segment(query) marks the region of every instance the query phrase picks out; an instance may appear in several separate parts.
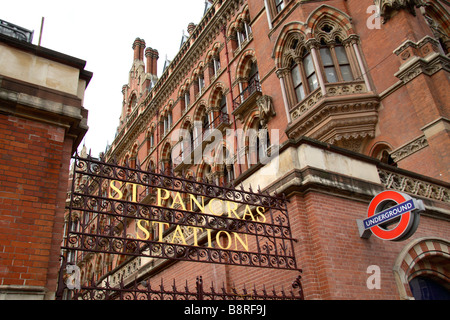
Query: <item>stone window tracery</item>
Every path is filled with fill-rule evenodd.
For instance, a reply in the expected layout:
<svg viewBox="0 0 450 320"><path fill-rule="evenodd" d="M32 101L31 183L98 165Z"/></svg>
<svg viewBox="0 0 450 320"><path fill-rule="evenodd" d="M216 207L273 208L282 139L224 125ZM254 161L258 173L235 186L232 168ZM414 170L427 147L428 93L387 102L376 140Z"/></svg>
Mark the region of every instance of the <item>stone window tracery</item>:
<svg viewBox="0 0 450 320"><path fill-rule="evenodd" d="M297 30L293 29L285 36L284 46L279 48L278 67L277 73L284 87L286 99L285 103L291 108L308 97L312 93L320 87L323 95L327 95L326 84L362 80L362 68L358 60L358 37L347 30L340 23L325 15L312 25L312 32L308 34L303 32L305 26L301 24Z"/></svg>
<svg viewBox="0 0 450 320"><path fill-rule="evenodd" d="M330 83L346 81L353 81L354 79L351 68L350 63L346 51L338 37L334 42L328 43L321 41L320 54L321 59L324 70L326 81Z"/></svg>
<svg viewBox="0 0 450 320"><path fill-rule="evenodd" d="M198 92L194 93L197 94L195 95L203 93L203 90L205 86L205 82L204 77L202 72L201 74L199 74L197 79L198 87L197 85L198 89Z"/></svg>
<svg viewBox="0 0 450 320"><path fill-rule="evenodd" d="M318 88L318 83L315 69L313 63L311 55L307 50L303 50L301 57L302 58L298 57L291 60L290 73L291 71L292 84L295 94L294 104L303 100L307 95L313 91Z"/></svg>
<svg viewBox="0 0 450 320"><path fill-rule="evenodd" d="M167 134L170 130L172 126L173 122L172 109L171 111L168 107L163 114L162 114L160 122L161 126L161 131L163 134L163 136Z"/></svg>
<svg viewBox="0 0 450 320"><path fill-rule="evenodd" d="M221 65L220 58L218 54L216 55L215 55L211 58L209 70L210 74L210 78L213 79L217 77L220 71Z"/></svg>

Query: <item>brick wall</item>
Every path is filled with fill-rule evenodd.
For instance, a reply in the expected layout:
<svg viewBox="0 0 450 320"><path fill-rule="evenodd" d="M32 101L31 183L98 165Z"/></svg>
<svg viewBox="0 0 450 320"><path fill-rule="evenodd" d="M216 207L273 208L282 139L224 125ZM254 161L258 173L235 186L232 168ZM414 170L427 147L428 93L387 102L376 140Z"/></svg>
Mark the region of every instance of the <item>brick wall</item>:
<svg viewBox="0 0 450 320"><path fill-rule="evenodd" d="M68 177L68 165L72 148L72 142L65 140L65 130L59 127L13 116L0 115L0 260L0 286L24 286L45 287L50 290L56 290L57 269L59 262L59 248L61 243L63 228L63 208Z"/></svg>
<svg viewBox="0 0 450 320"><path fill-rule="evenodd" d="M381 240L373 236L369 239L360 239L356 224L356 219L363 219L367 214L367 202L320 192L309 192L304 196L297 195L291 198L290 209L290 216L294 238L299 238L297 257L299 265L303 270L303 285L307 299L339 299L361 300L371 299L386 300L400 299L392 268L405 245L417 239L431 235L438 238L446 238L448 234L448 224L426 216L421 216L420 226L414 236L406 241L398 242L389 242ZM366 283L369 276L367 270L370 265L378 265L381 270L381 290L368 290Z"/></svg>

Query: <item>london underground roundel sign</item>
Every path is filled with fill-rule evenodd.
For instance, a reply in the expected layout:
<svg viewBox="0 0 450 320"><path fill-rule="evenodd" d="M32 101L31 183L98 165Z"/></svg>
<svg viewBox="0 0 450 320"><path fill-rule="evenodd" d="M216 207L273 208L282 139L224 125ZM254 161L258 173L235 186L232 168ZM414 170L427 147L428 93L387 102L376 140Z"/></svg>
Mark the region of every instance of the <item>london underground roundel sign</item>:
<svg viewBox="0 0 450 320"><path fill-rule="evenodd" d="M358 224L361 238L369 238L372 233L382 240L395 241L402 241L412 236L415 232L419 224L420 212L424 210L424 206L422 201L414 199L408 195L394 191L384 191L376 196L371 202L368 209L367 218L363 220L358 220Z"/></svg>

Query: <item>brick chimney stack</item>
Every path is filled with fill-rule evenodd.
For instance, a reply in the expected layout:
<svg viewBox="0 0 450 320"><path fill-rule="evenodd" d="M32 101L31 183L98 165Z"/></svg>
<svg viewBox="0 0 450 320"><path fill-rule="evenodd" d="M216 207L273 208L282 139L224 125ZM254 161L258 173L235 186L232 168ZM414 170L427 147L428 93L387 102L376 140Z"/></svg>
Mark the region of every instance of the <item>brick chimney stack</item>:
<svg viewBox="0 0 450 320"><path fill-rule="evenodd" d="M157 63L159 58L159 54L157 50L149 47L145 51L145 55L147 59L147 73L157 76Z"/></svg>
<svg viewBox="0 0 450 320"><path fill-rule="evenodd" d="M136 38L134 42L132 47L134 51L134 60L138 60L143 61L144 59L144 53L145 47L146 45L144 40L139 38Z"/></svg>
<svg viewBox="0 0 450 320"><path fill-rule="evenodd" d="M194 23L189 23L188 28L187 26L187 30L189 34L190 36L194 30L195 30L196 26Z"/></svg>

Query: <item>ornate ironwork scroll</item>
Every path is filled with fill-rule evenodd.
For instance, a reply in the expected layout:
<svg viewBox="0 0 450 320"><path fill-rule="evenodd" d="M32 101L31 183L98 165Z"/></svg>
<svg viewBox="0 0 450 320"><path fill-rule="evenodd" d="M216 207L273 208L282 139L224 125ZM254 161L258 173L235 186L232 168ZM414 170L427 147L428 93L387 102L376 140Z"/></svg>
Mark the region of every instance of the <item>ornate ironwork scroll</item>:
<svg viewBox="0 0 450 320"><path fill-rule="evenodd" d="M107 163L90 157L81 159L78 155L74 157L73 185L68 206L69 221L65 242L61 248L70 252L88 252L178 260L254 267L298 270L293 247L296 240L292 238L285 197L279 196L271 196L266 193L233 189L164 174L125 167L112 162Z"/></svg>
<svg viewBox="0 0 450 320"><path fill-rule="evenodd" d="M212 282L208 289L204 284L201 276L196 279L195 289L191 289L188 285L187 280L184 286L178 287L174 279L172 285L166 285L163 280L156 286L149 281L134 282L131 286L125 286L123 279L118 286L112 286L107 281L103 286L99 286L92 280L90 284L70 293L70 299L75 300L149 300L173 301L178 300L183 301L206 300L224 301L247 300L304 300L303 291L298 279L293 283L291 288L288 292L283 288L278 291L274 288L270 290L266 290L265 285L261 290L257 290L255 286L249 290L245 287L239 290L233 285L231 289L227 290L223 285L218 291Z"/></svg>

